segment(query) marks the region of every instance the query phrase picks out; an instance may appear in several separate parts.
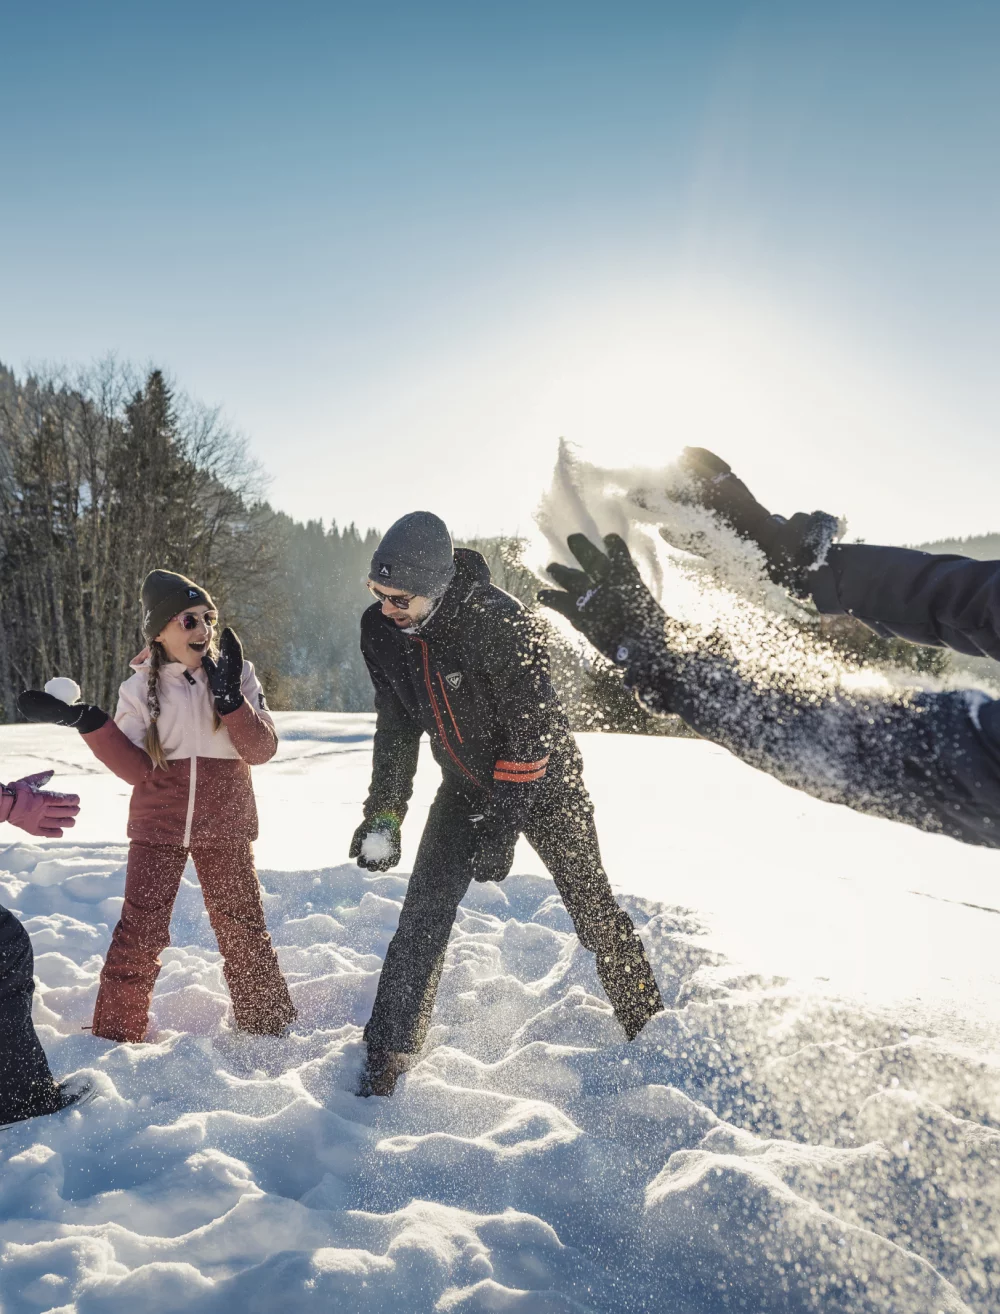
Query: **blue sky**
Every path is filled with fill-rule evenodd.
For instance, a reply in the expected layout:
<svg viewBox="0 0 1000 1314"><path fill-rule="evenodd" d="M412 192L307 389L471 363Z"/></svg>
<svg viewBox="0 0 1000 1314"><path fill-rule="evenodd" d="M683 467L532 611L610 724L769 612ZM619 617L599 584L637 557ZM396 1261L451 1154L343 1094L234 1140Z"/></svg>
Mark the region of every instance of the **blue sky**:
<svg viewBox="0 0 1000 1314"><path fill-rule="evenodd" d="M107 352L164 366L184 389L223 407L270 471L272 502L295 514L383 525L416 505L438 510L461 532L527 529L563 434L592 459L616 465L659 463L687 441L715 446L780 510L826 505L872 542L998 529L998 416L1000 8L993 3L699 3L309 4L55 3L4 7L0 108L6 129L0 183L0 360L21 370L32 360L84 361Z"/></svg>

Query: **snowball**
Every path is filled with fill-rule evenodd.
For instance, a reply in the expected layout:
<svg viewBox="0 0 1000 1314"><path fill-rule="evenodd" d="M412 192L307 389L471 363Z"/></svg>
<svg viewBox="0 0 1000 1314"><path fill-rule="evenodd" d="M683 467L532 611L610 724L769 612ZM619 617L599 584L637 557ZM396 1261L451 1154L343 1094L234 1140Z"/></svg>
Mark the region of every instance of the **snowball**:
<svg viewBox="0 0 1000 1314"><path fill-rule="evenodd" d="M390 832L382 830L376 830L368 833L362 843L361 854L366 861L379 862L389 859L392 855L394 848L393 838Z"/></svg>
<svg viewBox="0 0 1000 1314"><path fill-rule="evenodd" d="M81 689L75 681L66 677L55 677L47 682L44 687L45 692L69 704L77 703L81 697Z"/></svg>

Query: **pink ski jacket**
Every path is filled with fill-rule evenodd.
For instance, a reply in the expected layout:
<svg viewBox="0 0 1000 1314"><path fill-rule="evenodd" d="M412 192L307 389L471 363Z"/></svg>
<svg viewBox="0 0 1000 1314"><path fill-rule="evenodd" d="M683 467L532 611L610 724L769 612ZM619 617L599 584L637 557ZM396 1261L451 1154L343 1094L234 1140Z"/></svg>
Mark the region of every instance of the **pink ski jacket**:
<svg viewBox="0 0 1000 1314"><path fill-rule="evenodd" d="M145 651L131 663L135 673L121 685L115 718L83 738L100 762L133 786L128 825L128 838L143 842L191 847L201 845L238 845L257 838L258 820L249 767L267 762L277 750L277 733L252 663L244 662L242 679L243 705L225 717L219 730L213 728L213 699L204 670L189 671L179 662L161 666L158 679L160 711L157 730L168 766L156 769L143 746L150 721L147 703L149 659Z"/></svg>

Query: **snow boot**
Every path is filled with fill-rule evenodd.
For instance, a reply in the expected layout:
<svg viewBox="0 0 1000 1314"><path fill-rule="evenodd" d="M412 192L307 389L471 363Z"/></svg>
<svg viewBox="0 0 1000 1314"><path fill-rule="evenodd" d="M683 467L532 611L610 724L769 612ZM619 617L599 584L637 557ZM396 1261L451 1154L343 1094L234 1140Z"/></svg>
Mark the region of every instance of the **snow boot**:
<svg viewBox="0 0 1000 1314"><path fill-rule="evenodd" d="M58 1084L53 1082L51 1089L47 1090L22 1111L0 1123L0 1130L13 1126L28 1119L60 1112L68 1108L89 1103L95 1098L97 1092L88 1078L68 1080Z"/></svg>
<svg viewBox="0 0 1000 1314"><path fill-rule="evenodd" d="M407 1068L410 1055L369 1046L357 1093L361 1097L379 1096L390 1097L394 1092L398 1078Z"/></svg>
<svg viewBox="0 0 1000 1314"><path fill-rule="evenodd" d="M665 1007L657 984L640 939L627 913L620 909L612 933L596 954L597 972L613 1010L629 1041L634 1040L649 1020Z"/></svg>

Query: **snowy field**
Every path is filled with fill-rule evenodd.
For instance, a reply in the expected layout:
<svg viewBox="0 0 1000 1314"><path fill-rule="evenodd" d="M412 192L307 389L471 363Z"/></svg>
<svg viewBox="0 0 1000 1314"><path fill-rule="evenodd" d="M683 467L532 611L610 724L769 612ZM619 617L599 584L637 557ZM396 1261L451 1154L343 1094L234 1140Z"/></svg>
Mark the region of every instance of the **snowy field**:
<svg viewBox="0 0 1000 1314"><path fill-rule="evenodd" d="M5 1314L143 1314L296 1311L819 1311L1000 1312L1000 857L802 798L702 742L587 735L581 739L609 873L639 923L670 1009L627 1046L550 882L526 845L503 886L474 886L458 917L428 1047L391 1101L355 1098L364 1024L438 770L424 752L399 872L370 876L343 859L369 778L372 717L279 714L280 755L254 772L261 817L258 859L270 927L301 1016L287 1040L244 1040L230 1032L220 963L192 869L183 883L154 1003L152 1042L120 1047L87 1034L101 962L122 899L127 789L95 763L76 734L50 726L0 729L3 779L56 765L54 787L78 790L85 808L71 840L38 844L5 827L0 855L0 900L25 919L36 953L36 1019L56 1075L89 1071L99 1092L90 1106L0 1132L0 1303Z"/></svg>

